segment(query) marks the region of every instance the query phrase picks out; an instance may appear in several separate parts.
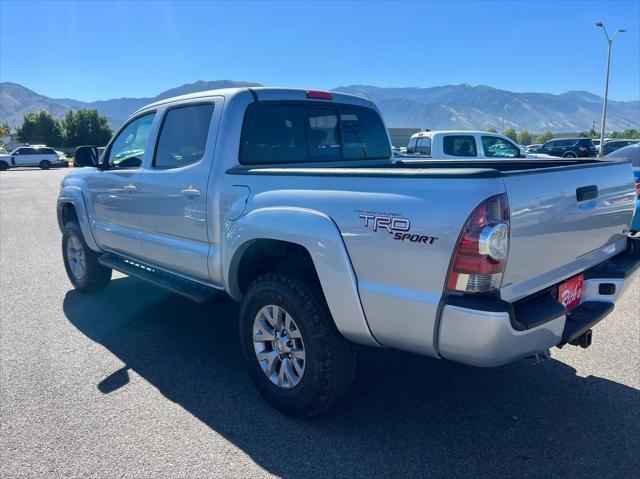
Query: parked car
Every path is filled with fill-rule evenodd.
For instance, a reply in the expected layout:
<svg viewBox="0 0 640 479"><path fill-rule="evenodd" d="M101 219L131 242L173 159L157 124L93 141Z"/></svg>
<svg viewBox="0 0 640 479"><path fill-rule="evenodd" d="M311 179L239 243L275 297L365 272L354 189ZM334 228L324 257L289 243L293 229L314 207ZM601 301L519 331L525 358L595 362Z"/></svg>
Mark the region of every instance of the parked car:
<svg viewBox="0 0 640 479"><path fill-rule="evenodd" d="M531 144L533 145L528 145L526 148L526 153L529 154L533 153L537 153L542 146L542 144Z"/></svg>
<svg viewBox="0 0 640 479"><path fill-rule="evenodd" d="M267 88L237 88L198 93L162 100L137 111L111 139L97 168L74 169L62 182L57 205L64 264L71 283L80 293L95 293L108 286L113 268L199 301L226 294L242 304L239 321L241 350L250 376L259 390L274 407L303 418L324 411L346 394L355 375L354 343L402 350L488 368L547 352L552 346L590 346L593 326L608 315L640 266L640 241L626 234L636 206L632 168L628 161L612 159L528 161L497 155L479 161L476 156L503 142L514 157L520 153L512 142L485 132L431 134L431 156L405 162L393 157L387 131L377 108L370 100L341 93Z"/></svg>
<svg viewBox="0 0 640 479"><path fill-rule="evenodd" d="M524 158L525 154L522 149L511 140L501 135L481 131L448 130L444 131L424 131L413 134L408 142L406 154L408 158L415 156L422 156L449 159L474 158L478 159L497 158Z"/></svg>
<svg viewBox="0 0 640 479"><path fill-rule="evenodd" d="M637 234L640 230L640 142L637 142L616 150L606 156L606 158L614 158L627 159L631 162L634 172L637 194L638 197L636 210L634 218L630 228L632 234Z"/></svg>
<svg viewBox="0 0 640 479"><path fill-rule="evenodd" d="M68 161L64 152L58 150L54 150L55 152L58 156L60 160L60 166L64 167L68 167L69 165Z"/></svg>
<svg viewBox="0 0 640 479"><path fill-rule="evenodd" d="M597 150L594 145L592 139L588 138L562 138L558 139L554 139L546 142L542 146L536 153L557 157L572 158L576 158L593 157L597 155Z"/></svg>
<svg viewBox="0 0 640 479"><path fill-rule="evenodd" d="M89 166L93 167L97 166L100 155L99 148L95 146L86 145L77 147L74 152L73 161L75 167L84 167Z"/></svg>
<svg viewBox="0 0 640 479"><path fill-rule="evenodd" d="M638 143L640 140L630 139L617 139L613 140L605 141L602 150L602 154L606 156L608 154L626 146Z"/></svg>
<svg viewBox="0 0 640 479"><path fill-rule="evenodd" d="M8 155L8 152L4 147L0 146L0 155Z"/></svg>
<svg viewBox="0 0 640 479"><path fill-rule="evenodd" d="M64 162L53 148L40 145L35 146L29 146L19 147L15 149L8 155L0 155L0 170L6 170L15 167L38 167L45 170L54 167L59 167L64 166Z"/></svg>

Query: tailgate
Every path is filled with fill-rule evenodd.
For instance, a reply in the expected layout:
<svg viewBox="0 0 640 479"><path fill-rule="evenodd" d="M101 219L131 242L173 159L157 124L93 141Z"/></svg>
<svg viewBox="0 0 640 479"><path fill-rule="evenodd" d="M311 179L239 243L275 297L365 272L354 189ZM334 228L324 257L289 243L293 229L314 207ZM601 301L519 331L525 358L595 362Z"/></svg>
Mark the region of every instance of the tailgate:
<svg viewBox="0 0 640 479"><path fill-rule="evenodd" d="M524 172L514 172L506 175L504 179L511 213L511 232L509 256L500 294L506 301L514 301L547 287L607 259L626 248L626 231L630 223L635 207L634 177L631 165L625 162L604 162L600 164L589 164Z"/></svg>

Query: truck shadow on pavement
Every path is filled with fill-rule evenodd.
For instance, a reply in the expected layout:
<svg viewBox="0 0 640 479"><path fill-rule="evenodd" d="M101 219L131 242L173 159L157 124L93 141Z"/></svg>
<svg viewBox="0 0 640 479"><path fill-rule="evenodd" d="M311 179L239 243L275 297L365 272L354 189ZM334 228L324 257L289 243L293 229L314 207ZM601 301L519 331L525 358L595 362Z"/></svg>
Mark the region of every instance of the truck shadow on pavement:
<svg viewBox="0 0 640 479"><path fill-rule="evenodd" d="M134 370L163 394L247 453L259 466L276 475L287 477L320 477L533 476L537 477L586 475L632 477L640 468L640 391L602 378L576 376L574 369L555 359L534 365L530 360L495 369L477 369L390 350L361 349L356 378L351 394L335 409L308 422L289 418L270 408L260 397L245 374L237 336L237 306L231 302L199 305L130 278L114 279L105 292L89 297L70 290L64 300L64 313L77 329L115 354L126 366L105 377L97 386L104 395L127 385L127 369Z"/></svg>

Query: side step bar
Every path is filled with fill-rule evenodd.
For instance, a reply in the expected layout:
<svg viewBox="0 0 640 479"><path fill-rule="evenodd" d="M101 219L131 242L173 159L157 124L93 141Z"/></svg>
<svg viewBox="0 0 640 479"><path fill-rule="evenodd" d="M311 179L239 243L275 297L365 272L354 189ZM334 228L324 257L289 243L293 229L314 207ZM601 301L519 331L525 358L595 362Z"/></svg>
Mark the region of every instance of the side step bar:
<svg viewBox="0 0 640 479"><path fill-rule="evenodd" d="M99 261L102 265L121 272L129 276L143 280L168 290L186 297L194 301L201 303L214 299L220 298L224 296L224 292L181 277L177 275L161 270L134 260L127 259L112 253L105 253L99 257Z"/></svg>

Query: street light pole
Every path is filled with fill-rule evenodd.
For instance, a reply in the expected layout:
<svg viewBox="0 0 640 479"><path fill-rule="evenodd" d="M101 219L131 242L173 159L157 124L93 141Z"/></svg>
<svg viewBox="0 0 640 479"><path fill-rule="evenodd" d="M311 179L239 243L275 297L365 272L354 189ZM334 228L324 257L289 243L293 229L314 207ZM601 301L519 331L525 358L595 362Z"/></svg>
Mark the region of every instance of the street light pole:
<svg viewBox="0 0 640 479"><path fill-rule="evenodd" d="M613 42L618 34L627 31L623 29L618 29L612 37L609 36L605 26L602 22L596 22L596 26L603 29L608 45L608 54L604 97L603 108L601 123L600 146L600 151L598 156L602 156L603 148L604 145L605 129L607 108L609 79L610 69L611 51Z"/></svg>
<svg viewBox="0 0 640 479"><path fill-rule="evenodd" d="M502 119L502 129L501 134L504 135L505 117L505 113L507 108L510 104L511 103L507 103L503 106Z"/></svg>

